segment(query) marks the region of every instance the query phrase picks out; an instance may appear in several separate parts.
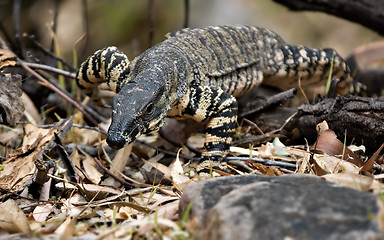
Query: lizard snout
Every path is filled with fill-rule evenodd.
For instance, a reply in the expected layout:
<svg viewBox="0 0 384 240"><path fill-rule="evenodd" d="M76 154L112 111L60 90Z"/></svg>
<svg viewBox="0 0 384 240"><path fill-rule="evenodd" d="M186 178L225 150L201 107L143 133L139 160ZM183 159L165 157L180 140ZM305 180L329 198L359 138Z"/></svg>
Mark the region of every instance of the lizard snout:
<svg viewBox="0 0 384 240"><path fill-rule="evenodd" d="M108 134L107 138L106 140L108 145L112 148L116 149L120 149L124 147L126 143L126 140L122 137L116 134Z"/></svg>

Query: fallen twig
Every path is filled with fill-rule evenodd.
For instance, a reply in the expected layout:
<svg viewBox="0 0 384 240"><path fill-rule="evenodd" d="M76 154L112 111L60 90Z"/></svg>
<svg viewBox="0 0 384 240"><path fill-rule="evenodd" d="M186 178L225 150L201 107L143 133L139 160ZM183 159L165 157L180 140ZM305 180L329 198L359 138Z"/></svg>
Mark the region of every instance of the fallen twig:
<svg viewBox="0 0 384 240"><path fill-rule="evenodd" d="M60 69L50 66L42 64L28 62L22 61L24 62L18 61L15 66L23 67L22 66L22 64L24 64L29 67L33 69L39 69L62 75L66 77L73 78L73 80L76 76L76 74Z"/></svg>
<svg viewBox="0 0 384 240"><path fill-rule="evenodd" d="M281 167L292 168L296 169L297 168L297 164L280 161L278 161L266 159L251 157L226 157L226 159L230 165L231 161L252 161L256 162L261 163L268 166L277 166Z"/></svg>
<svg viewBox="0 0 384 240"><path fill-rule="evenodd" d="M239 114L240 119L241 118L249 115L263 110L267 108L287 100L288 99L294 97L296 93L296 88L291 88L293 89L290 89L274 95L265 99L252 101L247 103Z"/></svg>
<svg viewBox="0 0 384 240"><path fill-rule="evenodd" d="M20 64L22 68L23 68L30 73L39 80L44 83L45 86L49 88L53 91L55 92L74 106L80 111L81 111L86 118L93 124L98 127L98 122L86 111L85 111L84 107L80 105L77 101L75 101L70 97L64 93L59 88L52 84L46 79L44 78L39 74L19 59L18 61Z"/></svg>

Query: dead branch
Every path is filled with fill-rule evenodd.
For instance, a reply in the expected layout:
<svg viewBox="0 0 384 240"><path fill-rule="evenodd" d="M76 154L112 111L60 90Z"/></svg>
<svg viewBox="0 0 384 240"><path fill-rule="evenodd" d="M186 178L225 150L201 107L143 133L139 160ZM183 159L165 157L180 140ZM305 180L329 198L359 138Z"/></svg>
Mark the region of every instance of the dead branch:
<svg viewBox="0 0 384 240"><path fill-rule="evenodd" d="M256 113L276 105L280 104L290 98L294 97L296 93L296 89L292 87L292 89L287 90L269 97L265 98L248 101L243 105L240 108L239 118L240 117L245 117L252 114Z"/></svg>
<svg viewBox="0 0 384 240"><path fill-rule="evenodd" d="M85 111L84 107L80 105L80 104L69 97L65 94L59 89L44 78L39 74L33 70L28 66L21 61L19 60L21 67L23 68L30 73L35 77L42 82L49 88L60 95L62 97L69 102L74 106L80 111L84 114L84 115L90 122L96 126L98 125L98 122L86 111Z"/></svg>
<svg viewBox="0 0 384 240"><path fill-rule="evenodd" d="M384 98L366 98L354 96L344 97L339 96L335 98L327 98L314 105L303 105L299 107L296 116L286 125L282 133L291 138L294 132L300 132L300 136L311 137L316 137L316 125L324 120L328 122L329 127L336 133L339 139L343 139L346 130L348 139L353 139L355 143L359 144L363 143L367 149L373 151L377 150L384 141L384 127L383 123L384 119Z"/></svg>
<svg viewBox="0 0 384 240"><path fill-rule="evenodd" d="M301 11L305 10L325 12L326 13L349 20L350 21L358 23L375 31L384 36L384 1L368 0L351 1L345 0L273 0L276 2L282 4L295 11Z"/></svg>

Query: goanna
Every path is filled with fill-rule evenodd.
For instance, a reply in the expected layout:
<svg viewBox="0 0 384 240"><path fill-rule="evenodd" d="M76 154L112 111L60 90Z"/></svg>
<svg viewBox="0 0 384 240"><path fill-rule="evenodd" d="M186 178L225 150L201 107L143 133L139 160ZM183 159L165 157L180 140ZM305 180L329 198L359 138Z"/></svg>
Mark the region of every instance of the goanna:
<svg viewBox="0 0 384 240"><path fill-rule="evenodd" d="M263 82L284 89L297 86L297 79L301 78L302 85L316 85L323 84L332 68L333 76L340 79L340 89L346 89L351 83L349 70L342 58L332 49L318 49L289 45L273 32L263 28L235 25L233 26L219 26L191 29L184 29L167 35L166 40L147 50L130 62L125 55L115 47L108 47L97 51L82 63L77 75L78 86L90 95L95 95L94 89L102 82L106 82L116 94L113 99L112 122L108 130L107 143L114 148L121 148L125 145L132 142L141 135L156 131L162 126L166 117L182 119L190 118L200 122L206 122L203 158L215 160L222 159L228 152L237 124L237 98L246 94Z"/></svg>

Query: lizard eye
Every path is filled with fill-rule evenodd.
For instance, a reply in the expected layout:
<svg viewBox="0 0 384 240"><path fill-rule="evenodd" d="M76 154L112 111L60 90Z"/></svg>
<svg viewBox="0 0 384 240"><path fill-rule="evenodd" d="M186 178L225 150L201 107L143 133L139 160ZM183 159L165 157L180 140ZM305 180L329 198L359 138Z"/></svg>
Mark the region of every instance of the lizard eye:
<svg viewBox="0 0 384 240"><path fill-rule="evenodd" d="M148 117L153 113L154 109L154 105L155 104L151 103L147 105L145 112L145 116Z"/></svg>

